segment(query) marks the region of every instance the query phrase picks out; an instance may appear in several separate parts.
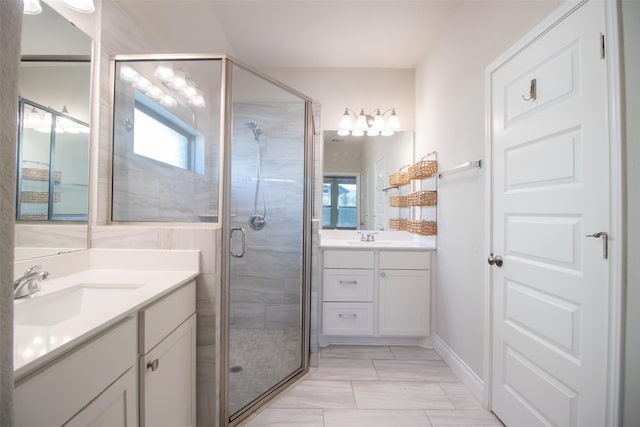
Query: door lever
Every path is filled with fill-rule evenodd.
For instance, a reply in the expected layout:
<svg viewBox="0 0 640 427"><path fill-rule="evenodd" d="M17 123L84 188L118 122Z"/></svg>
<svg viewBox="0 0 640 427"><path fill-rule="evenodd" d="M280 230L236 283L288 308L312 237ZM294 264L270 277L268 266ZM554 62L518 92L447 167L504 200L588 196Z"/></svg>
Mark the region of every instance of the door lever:
<svg viewBox="0 0 640 427"><path fill-rule="evenodd" d="M608 259L608 233L606 232L598 232L591 234L585 236L587 237L598 238L602 238L603 246L603 259Z"/></svg>

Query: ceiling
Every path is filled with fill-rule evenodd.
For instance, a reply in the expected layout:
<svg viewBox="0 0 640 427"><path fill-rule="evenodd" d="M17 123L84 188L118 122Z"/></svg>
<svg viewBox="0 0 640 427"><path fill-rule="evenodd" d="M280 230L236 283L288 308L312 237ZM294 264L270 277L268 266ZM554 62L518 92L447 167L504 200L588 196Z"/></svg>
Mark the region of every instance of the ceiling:
<svg viewBox="0 0 640 427"><path fill-rule="evenodd" d="M438 39L438 35L445 30L461 0L289 0L282 1L264 0L240 0L230 1L208 0L118 0L139 26L167 51L190 52L228 53L240 60L259 68L291 67L402 68L414 68Z"/></svg>

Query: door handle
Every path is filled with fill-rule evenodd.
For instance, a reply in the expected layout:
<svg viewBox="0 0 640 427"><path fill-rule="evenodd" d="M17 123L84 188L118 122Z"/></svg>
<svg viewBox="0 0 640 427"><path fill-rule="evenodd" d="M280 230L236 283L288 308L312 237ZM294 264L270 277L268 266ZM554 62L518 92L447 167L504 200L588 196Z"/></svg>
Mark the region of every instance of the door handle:
<svg viewBox="0 0 640 427"><path fill-rule="evenodd" d="M231 232L229 237L230 239L230 248L231 246L230 252L231 256L239 258L245 256L246 244L246 230L241 227L232 227ZM237 231L241 231L241 252L239 253L233 251L233 234Z"/></svg>
<svg viewBox="0 0 640 427"><path fill-rule="evenodd" d="M598 238L602 238L603 248L603 259L608 259L608 233L606 232L598 232L591 234L585 236L587 237Z"/></svg>
<svg viewBox="0 0 640 427"><path fill-rule="evenodd" d="M494 257L493 253L491 253L487 260L488 264L490 265L494 265L494 263L497 267L501 267L503 264L503 258L499 255L495 255Z"/></svg>

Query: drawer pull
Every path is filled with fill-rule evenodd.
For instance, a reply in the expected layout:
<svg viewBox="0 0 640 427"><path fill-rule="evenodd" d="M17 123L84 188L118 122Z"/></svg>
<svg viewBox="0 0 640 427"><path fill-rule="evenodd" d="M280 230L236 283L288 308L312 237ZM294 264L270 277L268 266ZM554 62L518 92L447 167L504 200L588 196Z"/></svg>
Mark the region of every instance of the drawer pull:
<svg viewBox="0 0 640 427"><path fill-rule="evenodd" d="M159 365L159 359L155 359L153 360L148 362L147 365L147 369L152 369L150 370L154 372L158 369Z"/></svg>
<svg viewBox="0 0 640 427"><path fill-rule="evenodd" d="M339 283L343 285L356 285L358 283L357 280L348 281L344 280L340 280Z"/></svg>
<svg viewBox="0 0 640 427"><path fill-rule="evenodd" d="M357 314L353 313L351 314L347 314L341 313L337 316L340 318L348 318L353 319L357 318Z"/></svg>

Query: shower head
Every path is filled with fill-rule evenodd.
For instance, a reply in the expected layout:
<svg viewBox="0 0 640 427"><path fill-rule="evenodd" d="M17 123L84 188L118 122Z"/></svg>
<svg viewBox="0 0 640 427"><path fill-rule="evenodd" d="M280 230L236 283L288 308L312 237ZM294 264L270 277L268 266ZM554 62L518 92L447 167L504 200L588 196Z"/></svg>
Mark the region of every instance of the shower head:
<svg viewBox="0 0 640 427"><path fill-rule="evenodd" d="M251 121L246 123L246 126L253 131L254 136L256 140L257 142L259 137L263 132L262 129L259 128L255 122Z"/></svg>

